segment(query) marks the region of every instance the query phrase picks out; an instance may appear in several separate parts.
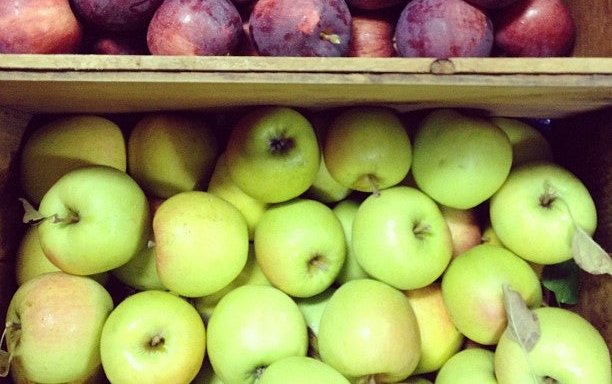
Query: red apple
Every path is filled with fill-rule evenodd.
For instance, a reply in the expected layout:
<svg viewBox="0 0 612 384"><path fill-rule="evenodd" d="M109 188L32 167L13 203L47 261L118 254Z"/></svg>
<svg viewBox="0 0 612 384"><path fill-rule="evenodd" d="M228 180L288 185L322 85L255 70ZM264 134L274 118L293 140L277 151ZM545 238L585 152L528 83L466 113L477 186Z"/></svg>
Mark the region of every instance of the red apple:
<svg viewBox="0 0 612 384"><path fill-rule="evenodd" d="M76 13L85 22L106 31L112 31L141 30L146 27L155 11L161 4L164 0L71 0Z"/></svg>
<svg viewBox="0 0 612 384"><path fill-rule="evenodd" d="M479 57L490 56L493 43L493 29L492 22L484 11L462 0L411 0L402 11L396 24L395 35L396 48L400 56L407 57L434 57L438 58L461 57Z"/></svg>
<svg viewBox="0 0 612 384"><path fill-rule="evenodd" d="M104 34L97 36L88 44L92 51L92 53L98 54L117 55L144 55L149 54L146 42L146 36L140 33L132 33L128 34Z"/></svg>
<svg viewBox="0 0 612 384"><path fill-rule="evenodd" d="M475 5L483 8L492 9L502 8L507 6L514 2L518 1L516 0L466 0L469 2Z"/></svg>
<svg viewBox="0 0 612 384"><path fill-rule="evenodd" d="M440 209L447 224L450 230L453 248L453 257L458 255L482 242L482 232L478 217L475 209L458 209L440 205Z"/></svg>
<svg viewBox="0 0 612 384"><path fill-rule="evenodd" d="M353 12L351 24L352 31L347 56L356 57L391 57L396 55L393 40L393 35L396 19L392 14L373 11L365 12Z"/></svg>
<svg viewBox="0 0 612 384"><path fill-rule="evenodd" d="M365 10L371 10L387 8L403 3L407 3L409 0L346 0L347 4L351 7L360 9Z"/></svg>
<svg viewBox="0 0 612 384"><path fill-rule="evenodd" d="M572 15L563 0L520 0L500 10L498 16L494 18L495 44L501 51L503 55L522 57L548 57L568 55L573 46L576 33L576 27Z"/></svg>
<svg viewBox="0 0 612 384"><path fill-rule="evenodd" d="M44 54L76 53L80 48L83 32L82 28L70 6L69 0L0 0L0 53L21 53Z"/></svg>
<svg viewBox="0 0 612 384"><path fill-rule="evenodd" d="M229 0L165 0L155 13L148 27L147 36L148 47L152 55L178 55L219 56L232 54L236 48L242 34L242 21L236 6Z"/></svg>

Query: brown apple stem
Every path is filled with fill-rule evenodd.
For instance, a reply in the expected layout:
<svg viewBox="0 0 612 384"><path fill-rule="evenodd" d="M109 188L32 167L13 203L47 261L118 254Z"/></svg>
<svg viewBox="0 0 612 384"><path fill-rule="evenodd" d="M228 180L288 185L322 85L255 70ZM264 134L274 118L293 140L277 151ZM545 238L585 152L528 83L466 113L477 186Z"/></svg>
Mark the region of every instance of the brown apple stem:
<svg viewBox="0 0 612 384"><path fill-rule="evenodd" d="M327 270L328 266L324 259L321 255L317 255L312 258L308 262L310 270L314 269L321 270Z"/></svg>
<svg viewBox="0 0 612 384"><path fill-rule="evenodd" d="M337 45L341 43L341 39L340 39L339 35L323 31L323 32L320 33L320 37L323 41L324 40L331 42L333 44Z"/></svg>
<svg viewBox="0 0 612 384"><path fill-rule="evenodd" d="M155 241L151 240L149 240L146 245L148 249L150 249L154 248L156 244Z"/></svg>
<svg viewBox="0 0 612 384"><path fill-rule="evenodd" d="M375 176L370 174L367 175L367 180L369 184L373 194L378 197L379 195L380 197L380 189L379 191L377 180Z"/></svg>
<svg viewBox="0 0 612 384"><path fill-rule="evenodd" d="M79 222L79 215L72 211L70 211L67 216L63 217L61 217L57 214L52 215L50 218L52 223L56 223L71 224Z"/></svg>

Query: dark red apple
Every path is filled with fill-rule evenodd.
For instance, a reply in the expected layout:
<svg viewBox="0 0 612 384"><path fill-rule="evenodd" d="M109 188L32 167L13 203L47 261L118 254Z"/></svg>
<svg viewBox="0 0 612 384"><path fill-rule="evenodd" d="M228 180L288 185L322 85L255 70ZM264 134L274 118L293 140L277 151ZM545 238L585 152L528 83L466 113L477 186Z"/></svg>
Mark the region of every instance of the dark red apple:
<svg viewBox="0 0 612 384"><path fill-rule="evenodd" d="M84 22L106 31L128 31L141 29L145 28L157 8L159 7L163 0L71 0L76 13Z"/></svg>
<svg viewBox="0 0 612 384"><path fill-rule="evenodd" d="M153 55L187 55L214 56L229 55L233 53L239 42L242 34L242 20L236 6L229 0L165 0L155 13L149 25L147 33L147 42L149 50Z"/></svg>
<svg viewBox="0 0 612 384"><path fill-rule="evenodd" d="M493 9L502 8L507 6L514 2L518 1L516 0L469 0L467 1L477 6L488 9Z"/></svg>
<svg viewBox="0 0 612 384"><path fill-rule="evenodd" d="M251 36L260 55L267 56L279 56L330 57L345 56L347 52L351 35L351 14L344 0L260 0L255 3L249 21Z"/></svg>
<svg viewBox="0 0 612 384"><path fill-rule="evenodd" d="M500 50L502 55L520 57L543 57L564 56L569 54L575 41L576 29L574 20L563 0L519 0L508 7L500 10L494 19L495 37L495 44Z"/></svg>
<svg viewBox="0 0 612 384"><path fill-rule="evenodd" d="M396 55L393 40L394 29L396 23L396 19L392 13L372 11L353 12L352 17L352 28L350 44L347 56L354 57L392 57Z"/></svg>
<svg viewBox="0 0 612 384"><path fill-rule="evenodd" d="M83 38L83 30L71 8L68 0L0 0L0 53L18 53L51 54L74 53L78 52Z"/></svg>
<svg viewBox="0 0 612 384"><path fill-rule="evenodd" d="M490 56L493 44L493 30L491 20L484 11L462 0L411 0L402 11L397 22L395 32L395 44L399 55L406 57L434 57L438 58L461 57L481 57Z"/></svg>
<svg viewBox="0 0 612 384"><path fill-rule="evenodd" d="M89 43L92 51L91 53L97 54L114 55L145 55L149 53L146 42L146 37L144 33L131 33L129 34L105 34L97 36Z"/></svg>
<svg viewBox="0 0 612 384"><path fill-rule="evenodd" d="M364 10L371 10L387 8L395 6L404 3L406 3L410 0L346 0L347 4L351 7Z"/></svg>

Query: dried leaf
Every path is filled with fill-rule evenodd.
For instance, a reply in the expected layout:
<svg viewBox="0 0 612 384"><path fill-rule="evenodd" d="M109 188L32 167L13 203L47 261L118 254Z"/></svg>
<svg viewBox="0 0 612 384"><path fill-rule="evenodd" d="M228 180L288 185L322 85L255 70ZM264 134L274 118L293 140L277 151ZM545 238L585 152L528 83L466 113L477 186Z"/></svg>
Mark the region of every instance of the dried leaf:
<svg viewBox="0 0 612 384"><path fill-rule="evenodd" d="M39 222L45 218L24 198L19 198L19 200L22 204L24 210L24 214L22 222L26 224L31 223L35 223Z"/></svg>
<svg viewBox="0 0 612 384"><path fill-rule="evenodd" d="M0 350L0 377L7 377L9 373L12 358L12 354L6 351L2 350Z"/></svg>
<svg viewBox="0 0 612 384"><path fill-rule="evenodd" d="M524 300L520 294L507 285L503 285L503 292L504 307L506 312L508 325L506 334L513 340L520 344L523 350L527 353L533 349L541 334L538 320L534 313L528 308Z"/></svg>
<svg viewBox="0 0 612 384"><path fill-rule="evenodd" d="M612 259L608 253L587 233L576 225L571 246L572 250L572 256L578 266L585 271L592 274L608 274L612 275Z"/></svg>

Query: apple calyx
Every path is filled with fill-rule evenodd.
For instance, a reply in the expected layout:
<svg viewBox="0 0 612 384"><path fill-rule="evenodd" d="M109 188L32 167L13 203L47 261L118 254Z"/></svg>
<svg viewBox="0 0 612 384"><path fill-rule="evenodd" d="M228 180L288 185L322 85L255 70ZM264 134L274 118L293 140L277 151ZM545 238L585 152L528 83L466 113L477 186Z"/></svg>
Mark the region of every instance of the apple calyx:
<svg viewBox="0 0 612 384"><path fill-rule="evenodd" d="M325 30L320 33L320 38L323 40L328 41L333 44L337 45L341 44L341 40L338 34L334 34L334 33L328 30Z"/></svg>
<svg viewBox="0 0 612 384"><path fill-rule="evenodd" d="M19 341L19 332L21 329L21 325L18 323L9 321L5 323L5 327L0 337L0 377L7 377L9 373L12 360L13 356L13 352L8 351L14 351L15 347ZM9 341L7 339L7 349L6 351L1 348L3 342L5 337L8 332L17 332L16 336L12 340L12 345L8 345Z"/></svg>
<svg viewBox="0 0 612 384"><path fill-rule="evenodd" d="M280 137L274 137L269 140L269 149L273 155L284 155L291 151L295 145L294 139L283 136L285 135L280 135Z"/></svg>
<svg viewBox="0 0 612 384"><path fill-rule="evenodd" d="M325 257L319 254L315 254L308 262L308 269L311 275L317 271L322 270L320 271L325 271L328 269L328 265L325 261Z"/></svg>
<svg viewBox="0 0 612 384"><path fill-rule="evenodd" d="M162 335L158 334L156 334L151 338L147 344L147 348L150 350L157 350L162 349L165 343L165 339Z"/></svg>
<svg viewBox="0 0 612 384"><path fill-rule="evenodd" d="M431 225L423 223L422 221L416 221L413 225L413 232L416 238L421 239L421 240L426 238L427 236L431 234Z"/></svg>

